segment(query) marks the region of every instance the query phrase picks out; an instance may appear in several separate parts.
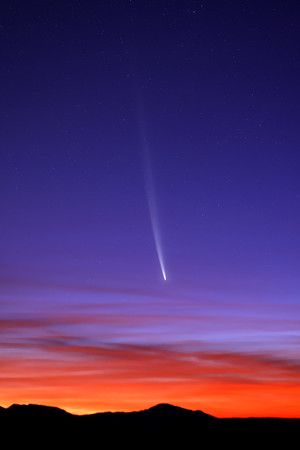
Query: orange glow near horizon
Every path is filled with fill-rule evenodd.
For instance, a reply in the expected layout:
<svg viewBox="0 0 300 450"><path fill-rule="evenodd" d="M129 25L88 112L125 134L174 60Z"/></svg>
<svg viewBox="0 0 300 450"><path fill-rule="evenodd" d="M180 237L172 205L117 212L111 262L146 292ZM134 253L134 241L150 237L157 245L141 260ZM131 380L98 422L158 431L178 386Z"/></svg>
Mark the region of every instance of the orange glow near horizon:
<svg viewBox="0 0 300 450"><path fill-rule="evenodd" d="M300 417L299 405L300 393L300 386L270 385L234 385L228 386L220 385L185 386L173 384L169 385L165 383L124 385L115 383L111 384L106 384L86 387L77 385L66 391L62 385L61 390L49 389L26 390L15 388L11 391L0 392L2 400L2 406L7 407L14 403L24 404L33 403L59 407L75 414L85 414L108 411L129 411L145 409L159 403L169 403L191 409L200 409L207 413L220 417Z"/></svg>
<svg viewBox="0 0 300 450"><path fill-rule="evenodd" d="M1 405L6 407L13 403L36 403L60 407L76 414L81 414L105 411L128 411L145 409L158 403L169 403L192 409L199 409L219 417L247 416L300 417L300 386L298 378L297 367L286 366L281 361L271 360L259 355L243 355L232 353L193 352L186 354L159 348L141 348L134 347L110 349L75 347L67 351L79 358L76 362L73 357L62 360L24 359L15 360L11 358L1 360L2 381L0 389Z"/></svg>

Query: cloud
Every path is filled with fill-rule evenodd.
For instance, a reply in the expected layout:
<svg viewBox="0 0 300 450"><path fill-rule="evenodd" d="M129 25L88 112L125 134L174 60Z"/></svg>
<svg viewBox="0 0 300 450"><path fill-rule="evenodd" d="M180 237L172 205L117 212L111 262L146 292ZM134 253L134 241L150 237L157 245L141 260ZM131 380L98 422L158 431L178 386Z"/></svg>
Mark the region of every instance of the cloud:
<svg viewBox="0 0 300 450"><path fill-rule="evenodd" d="M49 360L49 366L54 359L70 361L77 363L82 367L93 366L94 370L101 368L102 374L108 376L114 375L120 377L124 380L145 379L157 378L162 379L184 380L188 382L204 379L215 381L222 379L225 384L234 379L245 380L257 383L263 383L270 380L274 382L291 381L299 379L300 373L300 360L278 357L268 353L260 353L240 352L229 350L211 350L210 345L205 343L198 344L198 349L183 349L174 345L148 345L126 344L121 343L115 344L109 342L100 344L90 344L88 338L85 342L80 336L68 336L63 334L42 336L29 338L25 340L2 344L2 348L8 348L18 350L39 351L39 355L43 355L44 360Z"/></svg>
<svg viewBox="0 0 300 450"><path fill-rule="evenodd" d="M94 411L104 409L135 409L161 401L177 402L187 407L205 408L209 412L224 415L228 414L251 415L267 414L300 415L299 403L300 397L300 361L286 358L281 358L269 353L250 353L227 350L211 350L209 343L202 343L189 349L174 345L149 345L100 343L96 344L81 341L79 336L71 336L53 333L51 337L47 336L22 340L13 344L2 344L0 352L0 395L4 403L13 401L36 402L59 405L68 409L78 408L82 411Z"/></svg>
<svg viewBox="0 0 300 450"><path fill-rule="evenodd" d="M113 289L109 287L44 283L2 277L2 281L7 286L47 291L45 298L34 297L34 301L23 302L16 296L16 308L7 301L0 318L0 396L5 404L17 401L46 403L72 408L79 407L83 411L95 411L103 408L116 409L135 409L163 401L179 403L186 407L201 408L216 414L272 414L300 415L300 360L290 356L293 348L297 349L299 324L297 317L298 310L285 312L280 306L271 311L263 307L246 309L233 304L229 307L206 300L200 302L177 295L163 295L164 301L148 301L162 298L161 293L128 288ZM76 292L84 294L76 297Z"/></svg>

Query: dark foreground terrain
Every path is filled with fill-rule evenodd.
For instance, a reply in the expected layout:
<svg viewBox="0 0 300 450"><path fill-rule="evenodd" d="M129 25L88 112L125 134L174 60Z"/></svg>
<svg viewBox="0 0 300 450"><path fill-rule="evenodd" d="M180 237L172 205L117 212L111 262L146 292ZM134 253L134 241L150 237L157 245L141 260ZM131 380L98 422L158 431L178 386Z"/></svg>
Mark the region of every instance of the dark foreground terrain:
<svg viewBox="0 0 300 450"><path fill-rule="evenodd" d="M272 419L268 418L230 419L219 419L200 411L193 411L166 404L160 404L146 410L127 413L99 413L82 416L73 415L59 408L35 405L13 405L8 408L0 408L0 431L2 439L9 439L10 444L37 445L41 448L51 445L58 448L65 445L83 444L89 448L106 448L118 446L136 445L140 448L146 448L150 445L156 448L177 444L182 448L207 448L217 442L243 448L250 444L260 446L270 443L278 444L280 448L293 448L293 443L299 442L300 434L300 419Z"/></svg>

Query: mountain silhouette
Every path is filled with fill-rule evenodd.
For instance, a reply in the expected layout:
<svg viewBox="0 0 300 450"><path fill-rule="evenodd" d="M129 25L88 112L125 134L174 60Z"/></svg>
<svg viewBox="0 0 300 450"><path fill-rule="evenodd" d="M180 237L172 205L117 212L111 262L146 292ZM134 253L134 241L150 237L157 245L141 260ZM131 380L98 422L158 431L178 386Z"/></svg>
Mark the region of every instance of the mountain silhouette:
<svg viewBox="0 0 300 450"><path fill-rule="evenodd" d="M185 408L164 403L161 403L149 408L145 410L140 411L139 413L149 415L163 417L167 417L167 416L175 418L176 417L192 417L197 416L197 418L205 419L214 418L213 416L203 412L199 410L194 411Z"/></svg>
<svg viewBox="0 0 300 450"><path fill-rule="evenodd" d="M7 408L6 413L15 417L33 417L46 418L44 419L51 418L59 418L69 416L71 416L71 414L62 409L56 407L33 404L23 405L13 404Z"/></svg>
<svg viewBox="0 0 300 450"><path fill-rule="evenodd" d="M241 419L237 418L229 419L221 419L199 410L191 410L174 405L161 403L144 410L129 412L103 412L79 416L69 413L62 409L55 407L31 404L25 405L14 404L6 408L0 407L0 427L3 439L8 438L12 444L20 443L34 445L39 435L43 435L49 445L57 446L63 443L70 445L91 442L98 440L119 446L139 444L141 449L147 444L158 446L162 443L172 445L182 442L186 446L201 438L213 443L222 443L227 442L232 445L236 442L243 446L247 438L247 443L251 442L255 445L263 440L267 439L269 443L274 439L278 445L281 439L286 445L300 436L300 419L287 419L255 418Z"/></svg>

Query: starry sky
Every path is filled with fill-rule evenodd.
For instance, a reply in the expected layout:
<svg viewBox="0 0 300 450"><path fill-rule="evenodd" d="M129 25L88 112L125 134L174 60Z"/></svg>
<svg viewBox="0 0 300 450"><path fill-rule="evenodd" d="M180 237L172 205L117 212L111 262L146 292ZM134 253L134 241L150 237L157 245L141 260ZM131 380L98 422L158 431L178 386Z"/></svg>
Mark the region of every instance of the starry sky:
<svg viewBox="0 0 300 450"><path fill-rule="evenodd" d="M300 416L300 289L299 266L300 259L299 94L300 62L299 1L223 1L53 0L48 2L11 0L1 2L0 137L1 146L0 187L0 404L5 407L15 402L55 405L77 413L110 410L143 409L159 402L168 402L222 416ZM167 280L163 279L159 257L163 259Z"/></svg>

